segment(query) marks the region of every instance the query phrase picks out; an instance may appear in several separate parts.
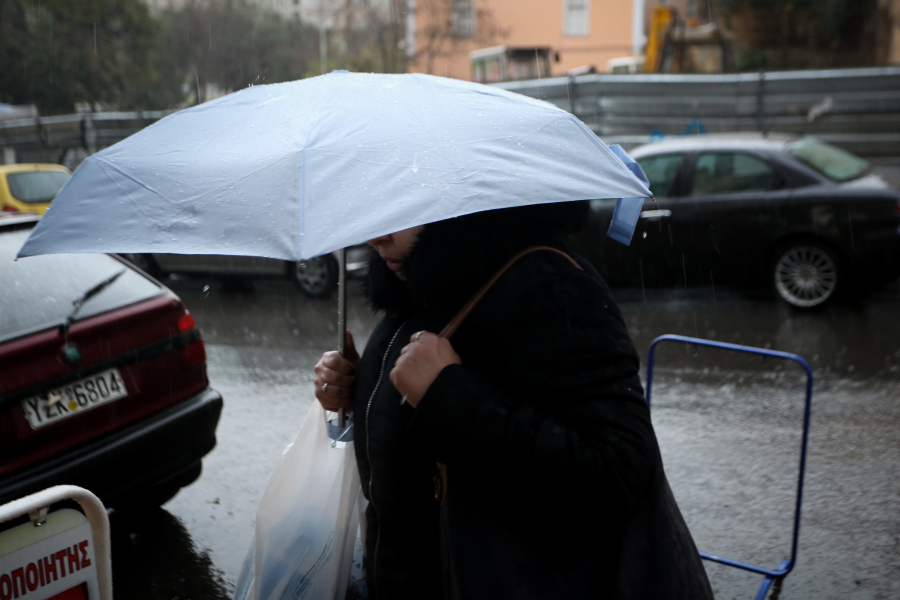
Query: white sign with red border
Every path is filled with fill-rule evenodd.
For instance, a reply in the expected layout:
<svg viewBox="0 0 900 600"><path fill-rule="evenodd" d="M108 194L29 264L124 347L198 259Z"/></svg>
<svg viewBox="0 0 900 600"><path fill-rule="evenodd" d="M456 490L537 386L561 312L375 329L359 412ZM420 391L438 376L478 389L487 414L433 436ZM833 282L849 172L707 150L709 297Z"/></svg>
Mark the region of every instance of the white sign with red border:
<svg viewBox="0 0 900 600"><path fill-rule="evenodd" d="M37 527L32 521L0 533L0 600L15 600L22 598L29 600L100 600L97 565L91 527L84 515L72 509L63 509L47 515L46 522Z"/></svg>

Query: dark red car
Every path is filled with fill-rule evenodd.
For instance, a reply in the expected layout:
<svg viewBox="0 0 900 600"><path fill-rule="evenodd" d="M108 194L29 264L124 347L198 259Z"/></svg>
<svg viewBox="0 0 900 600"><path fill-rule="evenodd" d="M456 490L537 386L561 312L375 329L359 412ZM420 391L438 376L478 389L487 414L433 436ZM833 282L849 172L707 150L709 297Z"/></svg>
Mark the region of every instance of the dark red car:
<svg viewBox="0 0 900 600"><path fill-rule="evenodd" d="M13 260L38 218L19 214L0 216L0 504L57 484L73 484L88 488L112 508L163 503L201 474L201 458L215 446L215 432L222 406L222 396L208 385L204 344L193 319L177 295L116 257L103 254L60 254Z"/></svg>

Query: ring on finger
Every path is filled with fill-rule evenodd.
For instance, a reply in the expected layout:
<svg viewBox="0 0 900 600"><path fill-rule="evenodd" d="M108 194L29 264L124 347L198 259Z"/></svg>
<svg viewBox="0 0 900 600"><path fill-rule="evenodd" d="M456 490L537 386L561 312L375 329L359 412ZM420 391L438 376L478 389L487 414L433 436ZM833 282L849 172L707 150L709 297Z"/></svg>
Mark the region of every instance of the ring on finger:
<svg viewBox="0 0 900 600"><path fill-rule="evenodd" d="M418 342L422 334L426 332L423 330L419 331L414 335L413 341L415 342Z"/></svg>
<svg viewBox="0 0 900 600"><path fill-rule="evenodd" d="M327 388L329 384L326 382L327 383L323 383L322 388L322 392L325 393L327 392Z"/></svg>

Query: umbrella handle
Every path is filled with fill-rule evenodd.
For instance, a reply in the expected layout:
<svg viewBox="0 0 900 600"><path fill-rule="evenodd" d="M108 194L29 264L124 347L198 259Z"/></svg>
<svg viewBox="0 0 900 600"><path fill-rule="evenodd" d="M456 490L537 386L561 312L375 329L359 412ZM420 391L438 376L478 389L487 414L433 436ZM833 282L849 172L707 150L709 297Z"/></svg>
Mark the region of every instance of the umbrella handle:
<svg viewBox="0 0 900 600"><path fill-rule="evenodd" d="M338 293L338 351L342 356L346 356L346 317L347 305L346 282L346 272L347 248L342 248L339 253ZM338 412L339 424L341 428L345 427L345 409L341 408Z"/></svg>

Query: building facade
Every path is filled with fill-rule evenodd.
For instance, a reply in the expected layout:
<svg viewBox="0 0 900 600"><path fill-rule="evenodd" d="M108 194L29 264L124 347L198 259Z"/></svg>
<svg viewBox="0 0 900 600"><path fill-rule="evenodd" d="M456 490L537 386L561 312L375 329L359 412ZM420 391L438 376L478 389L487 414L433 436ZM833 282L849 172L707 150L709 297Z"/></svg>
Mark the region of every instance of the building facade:
<svg viewBox="0 0 900 600"><path fill-rule="evenodd" d="M406 48L409 59L408 70L469 80L482 78L481 74L473 74L471 52L505 46L511 61L519 62L533 50L535 58L532 73L541 77L564 75L573 70L606 70L607 60L640 54L645 42L645 0L409 0Z"/></svg>

